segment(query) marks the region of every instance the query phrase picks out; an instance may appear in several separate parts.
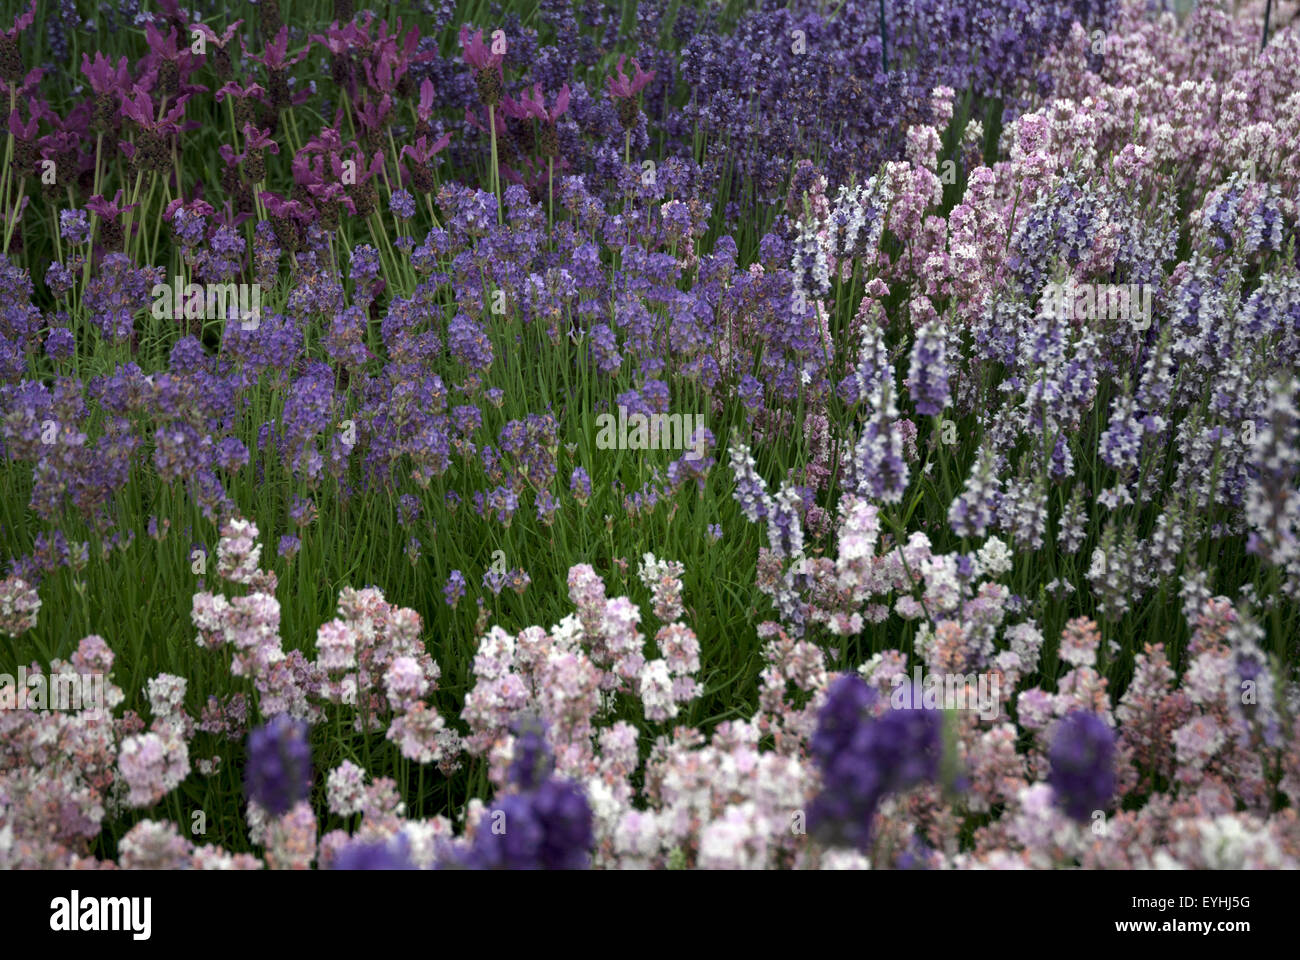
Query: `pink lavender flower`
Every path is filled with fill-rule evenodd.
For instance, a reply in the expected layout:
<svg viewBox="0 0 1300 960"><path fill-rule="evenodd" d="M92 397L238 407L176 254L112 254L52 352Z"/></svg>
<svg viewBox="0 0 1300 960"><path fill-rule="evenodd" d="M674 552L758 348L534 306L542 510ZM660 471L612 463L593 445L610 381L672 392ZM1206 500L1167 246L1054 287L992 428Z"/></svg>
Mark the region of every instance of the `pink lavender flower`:
<svg viewBox="0 0 1300 960"><path fill-rule="evenodd" d="M130 737L123 741L118 756L118 769L128 787L127 803L132 807L141 808L153 806L180 783L189 773L188 748L178 737L147 733Z"/></svg>
<svg viewBox="0 0 1300 960"><path fill-rule="evenodd" d="M161 870L180 870L189 868L193 848L191 843L181 835L176 825L170 821L143 820L130 829L118 842L119 866L123 869Z"/></svg>
<svg viewBox="0 0 1300 960"><path fill-rule="evenodd" d="M347 817L361 812L365 790L365 772L355 764L346 760L328 774L327 783L327 800L330 811L338 816Z"/></svg>
<svg viewBox="0 0 1300 960"><path fill-rule="evenodd" d="M36 626L41 605L41 600L35 589L20 577L10 575L0 582L0 631L12 637L17 637Z"/></svg>

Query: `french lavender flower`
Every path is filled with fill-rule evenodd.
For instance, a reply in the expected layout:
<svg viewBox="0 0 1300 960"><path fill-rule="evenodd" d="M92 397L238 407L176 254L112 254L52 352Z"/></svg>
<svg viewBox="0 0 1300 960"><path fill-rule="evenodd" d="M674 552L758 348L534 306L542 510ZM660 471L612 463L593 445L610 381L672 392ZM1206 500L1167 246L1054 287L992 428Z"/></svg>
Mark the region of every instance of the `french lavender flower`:
<svg viewBox="0 0 1300 960"><path fill-rule="evenodd" d="M264 725L250 733L248 741L248 757L245 781L247 797L274 816L281 816L309 795L312 777L310 748L307 739L307 725L281 713Z"/></svg>
<svg viewBox="0 0 1300 960"><path fill-rule="evenodd" d="M1116 788L1114 731L1098 715L1084 711L1075 711L1063 718L1056 729L1049 753L1050 769L1048 782L1055 792L1056 801L1070 817L1082 822L1088 821L1095 810L1106 810L1112 799Z"/></svg>

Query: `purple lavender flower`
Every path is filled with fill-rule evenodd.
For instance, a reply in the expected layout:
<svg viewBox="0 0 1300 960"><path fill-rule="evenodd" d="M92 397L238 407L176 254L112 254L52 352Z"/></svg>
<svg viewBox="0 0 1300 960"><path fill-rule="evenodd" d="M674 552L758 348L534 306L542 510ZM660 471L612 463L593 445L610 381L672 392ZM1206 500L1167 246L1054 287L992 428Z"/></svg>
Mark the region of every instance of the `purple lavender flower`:
<svg viewBox="0 0 1300 960"><path fill-rule="evenodd" d="M585 869L589 864L589 855L594 839L591 810L583 790L575 783L566 779L550 778L533 790L502 795L485 814L485 821L475 835L473 846L452 859L452 865L471 869L546 870Z"/></svg>
<svg viewBox="0 0 1300 960"><path fill-rule="evenodd" d="M45 353L52 359L58 359L71 357L75 350L75 337L71 330L64 328L55 328L49 333L45 342Z"/></svg>
<svg viewBox="0 0 1300 960"><path fill-rule="evenodd" d="M392 193L390 200L390 207L396 216L404 220L413 217L416 211L416 205L413 197L407 190L399 189Z"/></svg>
<svg viewBox="0 0 1300 960"><path fill-rule="evenodd" d="M400 521L403 526L409 526L417 521L421 513L421 505L418 498L410 494L403 494L398 500L398 510Z"/></svg>
<svg viewBox="0 0 1300 960"><path fill-rule="evenodd" d="M496 568L491 568L485 572L482 581L482 585L489 590L496 596L504 589L507 583L507 577L506 573Z"/></svg>
<svg viewBox="0 0 1300 960"><path fill-rule="evenodd" d="M591 482L590 477L585 469L580 466L574 468L571 474L569 489L571 494L579 504L585 506L591 496Z"/></svg>
<svg viewBox="0 0 1300 960"><path fill-rule="evenodd" d="M338 851L331 865L332 870L415 870L409 856L409 843L404 834L398 834L394 840L377 840L371 841L355 840Z"/></svg>
<svg viewBox="0 0 1300 960"><path fill-rule="evenodd" d="M310 748L307 739L307 725L281 713L264 725L250 733L248 741L248 757L245 779L247 797L271 814L277 816L284 814L298 802L306 798L310 792L312 777Z"/></svg>
<svg viewBox="0 0 1300 960"><path fill-rule="evenodd" d="M918 330L912 352L908 383L908 388L917 413L926 416L938 416L949 403L949 372L946 359L943 334L936 321L924 325Z"/></svg>
<svg viewBox="0 0 1300 960"><path fill-rule="evenodd" d="M243 443L237 437L225 437L217 446L213 460L216 465L222 469L233 472L238 470L249 462L249 452Z"/></svg>
<svg viewBox="0 0 1300 960"><path fill-rule="evenodd" d="M848 673L833 684L819 714L818 725L809 743L811 755L822 771L823 788L809 808L809 828L833 845L869 849L873 816L883 796L937 778L942 750L942 724L940 711L920 709L889 709L876 718L870 712L876 698L875 691L856 675Z"/></svg>
<svg viewBox="0 0 1300 960"><path fill-rule="evenodd" d="M79 245L85 243L89 237L89 223L87 215L84 210L74 208L60 211L60 230L62 238L73 244Z"/></svg>
<svg viewBox="0 0 1300 960"><path fill-rule="evenodd" d="M459 601L464 595L466 591L466 582L460 570L456 569L451 571L443 590L446 604L454 609Z"/></svg>
<svg viewBox="0 0 1300 960"><path fill-rule="evenodd" d="M350 277L355 280L365 280L372 279L380 273L380 263L378 251L370 244L362 244L351 250Z"/></svg>
<svg viewBox="0 0 1300 960"><path fill-rule="evenodd" d="M1087 822L1095 810L1105 810L1112 800L1116 785L1114 764L1115 750L1115 736L1113 730L1097 715L1084 711L1075 711L1063 718L1057 726L1049 753L1051 769L1047 781L1055 792L1057 803L1075 820Z"/></svg>

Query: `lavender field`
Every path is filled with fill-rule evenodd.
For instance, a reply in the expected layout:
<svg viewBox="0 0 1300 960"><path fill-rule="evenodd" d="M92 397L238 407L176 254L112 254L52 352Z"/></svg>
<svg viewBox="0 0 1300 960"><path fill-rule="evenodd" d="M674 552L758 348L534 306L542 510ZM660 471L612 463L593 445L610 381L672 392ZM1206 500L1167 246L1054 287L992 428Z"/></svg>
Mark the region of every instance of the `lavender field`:
<svg viewBox="0 0 1300 960"><path fill-rule="evenodd" d="M1300 3L1148 0L656 0L355 4L351 1L6 0L0 20L0 77L8 91L0 208L0 869L1296 869L1300 849Z"/></svg>

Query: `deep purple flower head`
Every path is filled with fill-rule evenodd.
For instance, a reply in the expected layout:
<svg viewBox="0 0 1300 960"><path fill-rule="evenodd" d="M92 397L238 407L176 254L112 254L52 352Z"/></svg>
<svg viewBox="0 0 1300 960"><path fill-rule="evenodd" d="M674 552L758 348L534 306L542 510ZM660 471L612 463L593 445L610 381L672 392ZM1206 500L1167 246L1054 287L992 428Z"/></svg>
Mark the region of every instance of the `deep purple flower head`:
<svg viewBox="0 0 1300 960"><path fill-rule="evenodd" d="M273 816L283 815L310 792L312 776L310 749L307 739L307 725L282 714L250 733L248 743L248 757L245 780L247 796Z"/></svg>
<svg viewBox="0 0 1300 960"><path fill-rule="evenodd" d="M835 682L828 691L827 698L819 713L817 727L809 743L810 753L820 765L825 766L848 747L861 724L863 718L876 699L875 691L862 680L852 675L845 675Z"/></svg>
<svg viewBox="0 0 1300 960"><path fill-rule="evenodd" d="M109 95L129 91L131 85L130 72L128 66L128 58L124 55L119 58L116 66L100 52L96 52L93 62L85 52L82 59L81 71L90 82L93 92L97 95Z"/></svg>
<svg viewBox="0 0 1300 960"><path fill-rule="evenodd" d="M471 869L546 870L583 869L589 865L589 852L594 841L591 809L582 790L574 781L551 777L534 790L501 796L486 813L479 827L472 847L459 856L457 865Z"/></svg>
<svg viewBox="0 0 1300 960"><path fill-rule="evenodd" d="M871 711L877 694L862 678L850 673L835 682L819 715L818 726L810 742L810 750L822 773L822 789L809 808L809 828L829 844L866 850L870 844L872 821L880 800L886 795L938 778L942 747L942 719L938 710L892 708L875 717Z"/></svg>
<svg viewBox="0 0 1300 960"><path fill-rule="evenodd" d="M264 52L260 55L254 55L249 52L241 36L240 44L246 56L251 60L263 64L268 71L284 70L294 65L307 56L310 50L310 43L295 55L288 55L288 26L282 26L273 41L265 43Z"/></svg>
<svg viewBox="0 0 1300 960"><path fill-rule="evenodd" d="M1116 783L1114 763L1115 737L1113 730L1097 715L1084 711L1074 711L1059 722L1049 751L1050 769L1048 782L1055 792L1057 802L1069 816L1079 821L1087 821L1096 810L1105 810L1113 799Z"/></svg>
<svg viewBox="0 0 1300 960"><path fill-rule="evenodd" d="M526 791L537 787L551 772L554 760L552 751L545 737L543 726L538 719L519 720L514 745L514 758L509 771L509 780Z"/></svg>
<svg viewBox="0 0 1300 960"><path fill-rule="evenodd" d="M404 834L399 834L392 840L378 840L371 842L356 840L339 850L331 865L331 870L412 870L416 868L409 859L409 844Z"/></svg>

